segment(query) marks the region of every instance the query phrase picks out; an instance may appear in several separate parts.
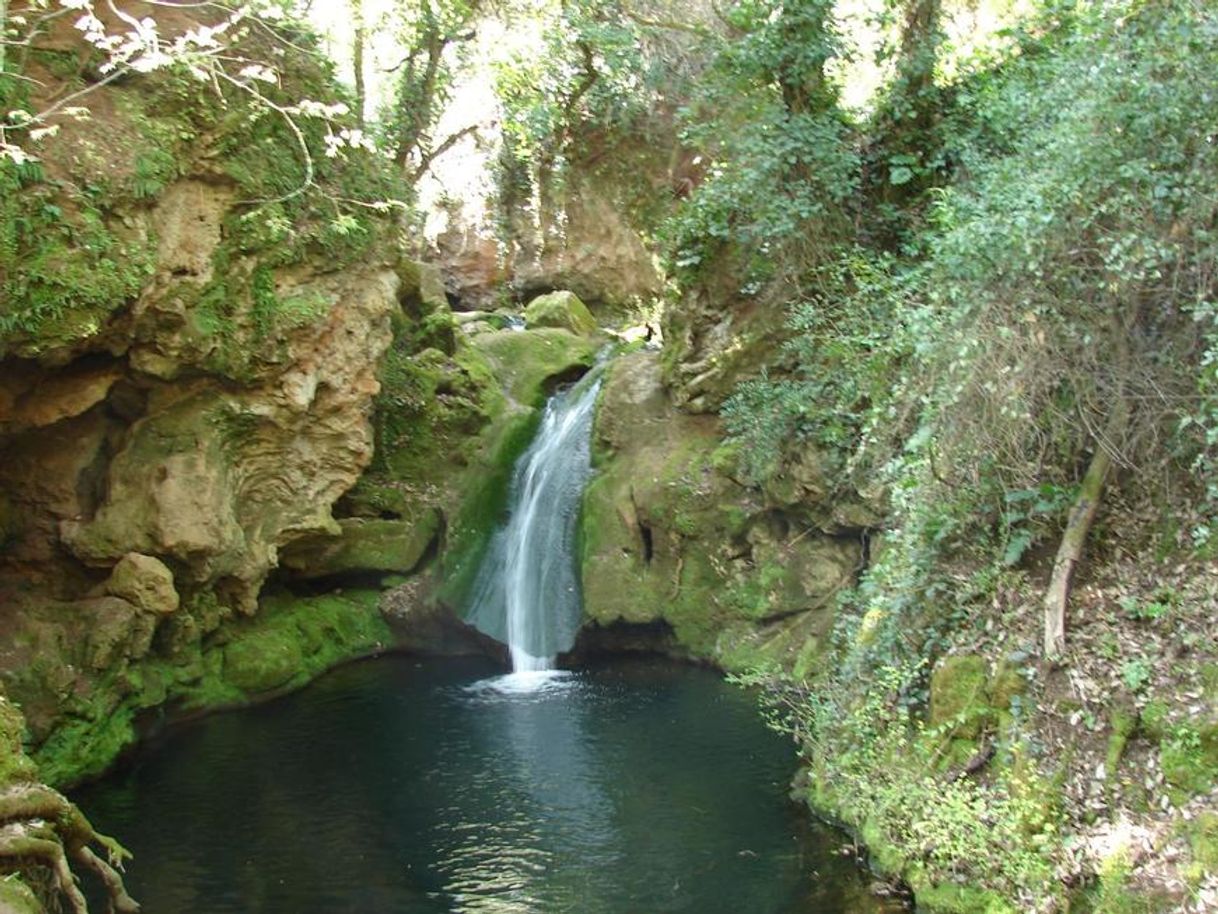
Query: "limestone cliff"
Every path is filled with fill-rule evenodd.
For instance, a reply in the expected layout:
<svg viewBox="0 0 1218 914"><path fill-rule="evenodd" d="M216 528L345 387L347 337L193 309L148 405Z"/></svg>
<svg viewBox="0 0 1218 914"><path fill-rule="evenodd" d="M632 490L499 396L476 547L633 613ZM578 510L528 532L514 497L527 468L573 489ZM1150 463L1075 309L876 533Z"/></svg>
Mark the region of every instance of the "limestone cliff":
<svg viewBox="0 0 1218 914"><path fill-rule="evenodd" d="M183 73L170 71L119 80L88 93L91 120L69 120L37 149L37 162L0 162L0 628L0 683L25 714L31 746L46 778L59 782L95 772L133 737L136 713L193 692L200 704L239 700L228 673L252 683L231 644L253 629L260 591L284 549L309 536L340 531L330 508L357 480L373 455L372 407L393 318L420 280L401 255L388 219L343 211L338 199L391 190L376 161L365 156L332 163L316 153L322 135L308 123L302 129L316 159L306 180L302 150L283 119L257 117L243 93L227 99ZM350 609L356 623L317 641L319 649L286 676L262 675L255 690L277 687L335 655L369 649L385 637L372 610ZM49 87L64 73L88 82L88 54L69 24L57 23L29 64L31 75ZM335 97L326 72L304 56L285 65L280 91ZM338 620L320 608L299 638ZM160 25L169 32L186 26L168 13Z"/></svg>
<svg viewBox="0 0 1218 914"><path fill-rule="evenodd" d="M608 371L595 425L596 473L584 503L582 576L590 636L619 624L667 624L674 634L678 650L734 669L771 661L806 668L816 660L833 620L834 597L853 583L864 562L867 528L876 521L860 504L854 513L829 501L829 486L818 474L816 455L809 450L786 484L763 490L738 481L735 450L725 445L717 418L680 411L662 382L659 353L642 351L619 358Z"/></svg>
<svg viewBox="0 0 1218 914"><path fill-rule="evenodd" d="M0 381L1 493L7 516L0 580L8 594L3 607L4 649L0 657L12 694L26 709L35 741L44 740L58 717L61 696L89 689L88 680L153 652L170 653L200 640L230 615L255 613L258 594L281 549L306 536L338 529L329 508L354 483L372 456L371 408L379 359L390 342L390 320L403 285L391 261L369 261L336 273L302 264L275 274L275 294L282 299L305 298L315 310L309 318L256 342L248 313L236 312L232 338L202 333L182 303L183 288L203 281L220 239L202 230L178 245L173 224L218 225L228 194L207 195L201 185L189 181L173 186L155 207L132 217L159 241L152 277L140 294L88 339L41 353L41 360L8 359ZM254 348L239 377L217 369L213 359L220 348Z"/></svg>

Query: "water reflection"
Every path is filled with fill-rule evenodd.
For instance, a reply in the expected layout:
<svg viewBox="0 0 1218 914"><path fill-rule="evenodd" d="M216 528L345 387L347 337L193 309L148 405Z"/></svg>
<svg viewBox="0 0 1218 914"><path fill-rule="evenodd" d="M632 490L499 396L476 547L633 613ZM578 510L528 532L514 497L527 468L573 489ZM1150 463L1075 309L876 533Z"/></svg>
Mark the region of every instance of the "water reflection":
<svg viewBox="0 0 1218 914"><path fill-rule="evenodd" d="M120 835L135 853L128 884L150 914L438 914L445 911L508 914L614 914L679 911L701 914L874 914L880 909L855 871L831 852L840 840L814 827L783 799L792 763L790 748L760 724L748 698L706 671L627 663L576 675L490 677L484 663L421 664L402 658L388 658L340 671L298 695L266 707L207 719L176 730L127 769L76 795L99 828Z"/></svg>
<svg viewBox="0 0 1218 914"><path fill-rule="evenodd" d="M530 672L491 678L460 690L455 696L471 719L479 746L484 748L488 782L477 785L480 795L488 789L498 802L491 818L474 809L444 827L456 841L438 866L448 877L447 888L464 911L527 912L574 909L585 880L569 884L577 868L611 865L617 859L611 822L605 818L607 799L601 786L587 719L593 689L569 672ZM487 829L480 820L494 818Z"/></svg>

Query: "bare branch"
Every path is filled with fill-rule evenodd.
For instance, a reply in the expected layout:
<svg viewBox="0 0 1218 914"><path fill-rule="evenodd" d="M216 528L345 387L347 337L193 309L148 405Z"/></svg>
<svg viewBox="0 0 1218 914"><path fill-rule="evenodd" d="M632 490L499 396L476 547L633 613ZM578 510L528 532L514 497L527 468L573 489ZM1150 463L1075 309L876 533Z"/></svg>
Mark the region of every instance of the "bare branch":
<svg viewBox="0 0 1218 914"><path fill-rule="evenodd" d="M419 163L413 171L411 177L416 183L425 174L434 160L438 158L458 143L463 138L477 132L479 126L475 124L466 127L452 134L437 146L422 155Z"/></svg>

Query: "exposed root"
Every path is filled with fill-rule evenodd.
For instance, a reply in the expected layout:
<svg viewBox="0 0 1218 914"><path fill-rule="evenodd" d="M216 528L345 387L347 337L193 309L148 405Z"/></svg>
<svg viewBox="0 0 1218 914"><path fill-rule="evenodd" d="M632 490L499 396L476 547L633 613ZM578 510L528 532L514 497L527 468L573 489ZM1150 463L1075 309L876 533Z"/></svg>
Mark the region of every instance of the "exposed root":
<svg viewBox="0 0 1218 914"><path fill-rule="evenodd" d="M73 914L88 914L88 906L69 861L96 874L106 891L110 910L114 914L135 914L141 908L127 893L120 873L123 861L130 855L116 841L96 832L81 811L59 792L43 785L30 783L11 786L0 793L0 867L20 871L43 866L52 874L55 888ZM106 857L99 856L90 845L98 845L104 852Z"/></svg>

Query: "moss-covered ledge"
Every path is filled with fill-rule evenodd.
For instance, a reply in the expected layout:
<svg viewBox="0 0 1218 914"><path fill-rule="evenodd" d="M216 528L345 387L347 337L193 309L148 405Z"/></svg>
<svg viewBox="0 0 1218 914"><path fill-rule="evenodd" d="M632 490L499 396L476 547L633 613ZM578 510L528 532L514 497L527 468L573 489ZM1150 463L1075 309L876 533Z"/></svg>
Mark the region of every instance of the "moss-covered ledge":
<svg viewBox="0 0 1218 914"><path fill-rule="evenodd" d="M264 599L256 616L232 621L208 638L188 643L176 651L169 647L138 660L125 660L105 670L96 680L82 683L82 692L67 699L62 720L32 752L42 777L53 785L69 785L101 774L138 739L141 729L176 716L247 705L300 688L331 667L392 648L395 641L379 610L379 590L353 590L316 596L275 595Z"/></svg>

